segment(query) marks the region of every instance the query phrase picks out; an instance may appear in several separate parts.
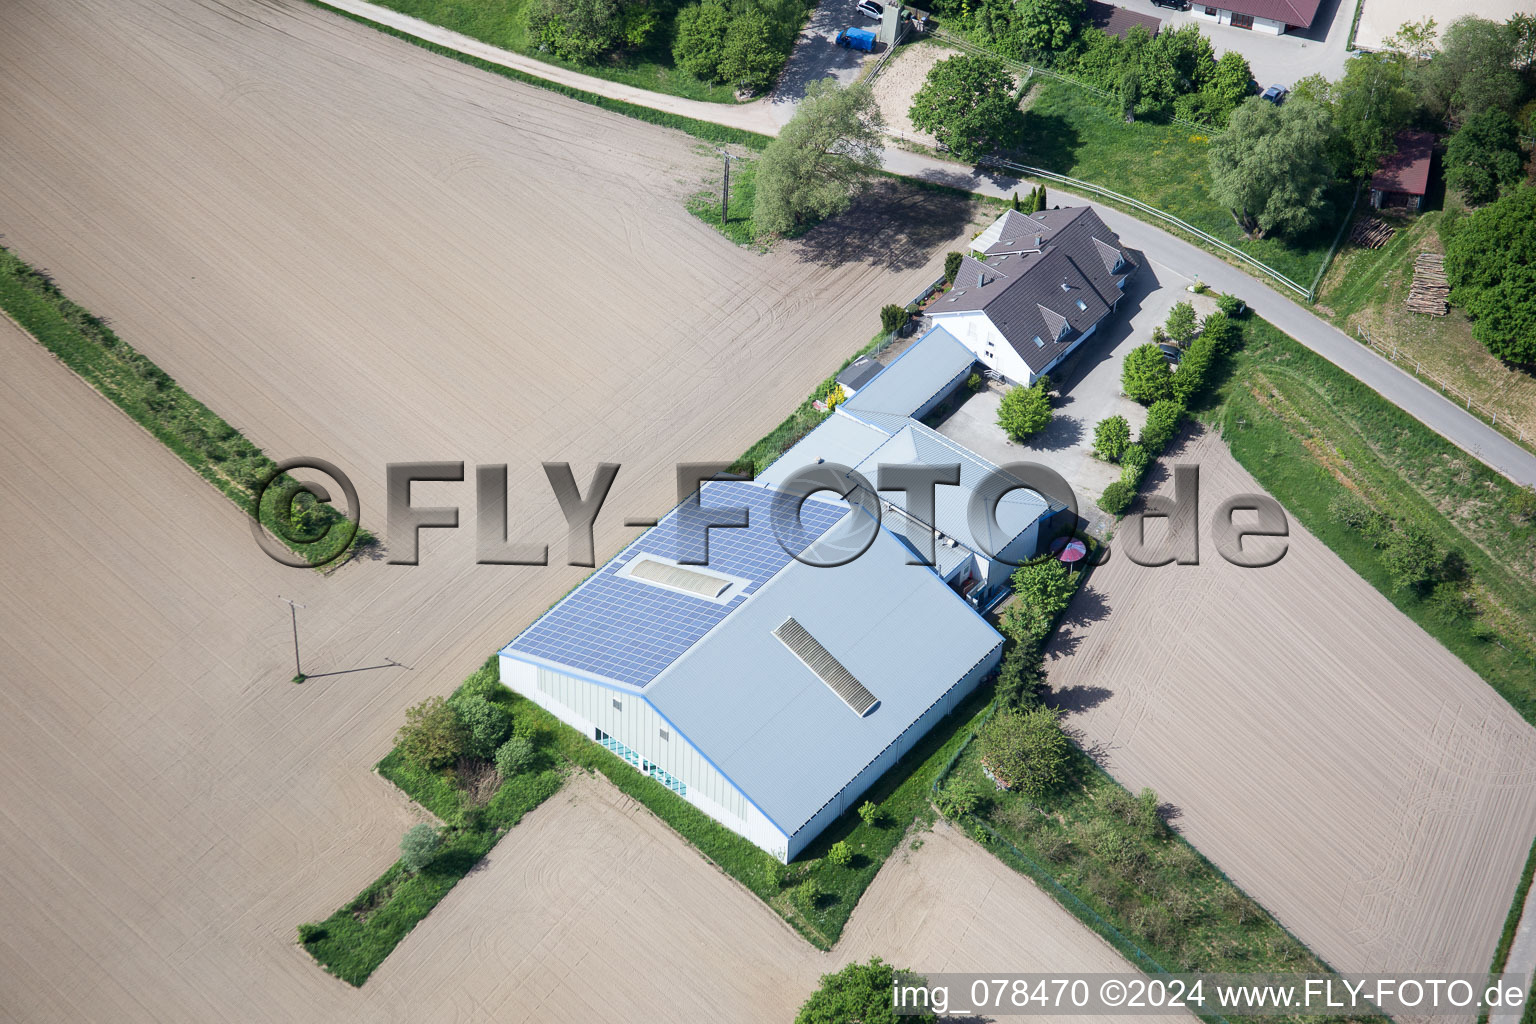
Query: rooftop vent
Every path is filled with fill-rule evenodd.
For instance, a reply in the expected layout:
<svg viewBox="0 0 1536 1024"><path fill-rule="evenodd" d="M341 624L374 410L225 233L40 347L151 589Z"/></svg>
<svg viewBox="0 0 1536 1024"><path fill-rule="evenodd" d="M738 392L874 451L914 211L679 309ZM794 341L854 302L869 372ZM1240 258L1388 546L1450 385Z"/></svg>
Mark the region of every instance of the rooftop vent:
<svg viewBox="0 0 1536 1024"><path fill-rule="evenodd" d="M717 600L731 585L731 581L717 576L693 569L642 557L630 569L627 575L648 582L688 592L709 600Z"/></svg>
<svg viewBox="0 0 1536 1024"><path fill-rule="evenodd" d="M1037 249L1042 246L1043 239L1042 235L1037 234L1035 237L1035 246Z"/></svg>
<svg viewBox="0 0 1536 1024"><path fill-rule="evenodd" d="M1071 289L1068 280L1064 278L1061 284L1061 288L1063 292L1069 292Z"/></svg>
<svg viewBox="0 0 1536 1024"><path fill-rule="evenodd" d="M878 704L878 700L829 652L791 616L774 630L774 635L860 717L867 716Z"/></svg>

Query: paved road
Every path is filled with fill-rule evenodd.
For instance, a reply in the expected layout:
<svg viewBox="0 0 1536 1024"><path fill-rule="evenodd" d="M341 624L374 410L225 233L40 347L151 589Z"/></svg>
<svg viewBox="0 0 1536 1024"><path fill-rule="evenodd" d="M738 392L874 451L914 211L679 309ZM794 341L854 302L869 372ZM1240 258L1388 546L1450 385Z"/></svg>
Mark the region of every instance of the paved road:
<svg viewBox="0 0 1536 1024"><path fill-rule="evenodd" d="M1505 963L1504 971L1523 979L1528 993L1531 989L1533 977L1536 973L1536 901L1527 896L1516 933ZM1490 1017L1490 1024L1518 1024L1523 1016L1523 1006L1492 1013Z"/></svg>
<svg viewBox="0 0 1536 1024"><path fill-rule="evenodd" d="M1282 294L1199 247L1125 213L1076 196L1093 207L1130 247L1150 253L1161 263L1202 280L1214 288L1242 296L1253 309L1291 337L1348 372L1458 446L1518 483L1536 486L1536 456L1529 451ZM779 125L767 100L738 105L716 104L664 95L577 73L481 43L465 36L360 0L327 0L333 6L479 58L602 95L719 124L775 135ZM1007 197L1019 188L1019 181L902 150L886 149L883 160L887 170L910 178L939 182L990 196Z"/></svg>

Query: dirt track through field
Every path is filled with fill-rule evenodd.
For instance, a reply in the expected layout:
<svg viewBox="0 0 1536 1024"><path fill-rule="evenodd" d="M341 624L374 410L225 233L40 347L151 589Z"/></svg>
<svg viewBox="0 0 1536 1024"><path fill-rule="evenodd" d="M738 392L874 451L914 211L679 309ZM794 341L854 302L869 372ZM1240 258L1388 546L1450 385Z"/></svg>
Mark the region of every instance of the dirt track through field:
<svg viewBox="0 0 1536 1024"><path fill-rule="evenodd" d="M1049 657L1049 683L1072 713L1067 722L1124 785L1152 787L1180 811L1175 821L1195 846L1337 969L1347 971L1486 970L1536 828L1536 732L1476 675L1293 521L1288 553L1275 567L1241 570L1219 558L1209 518L1224 498L1262 490L1215 435L1201 435L1165 461L1199 465L1201 565L1142 568L1118 551L1079 598Z"/></svg>
<svg viewBox="0 0 1536 1024"><path fill-rule="evenodd" d="M383 464L423 458L511 464L513 530L565 558L564 530L538 461L569 458L582 485L599 459L625 465L597 528L599 558L633 534L618 523L671 505L675 460L731 457L768 429L873 329L873 311L933 279L938 256L967 231L968 208L923 194L880 233L833 226L766 257L735 248L680 207L717 165L693 140L470 69L297 2L18 2L0 12L0 228L4 241L274 456L322 455L349 471L361 492L364 523L383 535ZM257 550L234 506L6 321L0 326L0 539L7 561L0 610L0 762L7 780L0 848L8 882L0 902L0 1019L179 1021L637 1019L633 1002L610 1010L573 997L627 977L630 944L658 943L644 962L668 964L679 1008L714 1008L722 1019L782 1021L825 966L769 912L655 823L634 815L564 813L521 847L500 848L361 993L325 975L293 944L295 923L327 916L393 861L399 836L420 813L368 768L386 751L406 705L450 689L586 571L475 566L473 483L417 485L414 502L461 506L461 530L423 532L419 567L360 562L328 577L279 567ZM479 910L502 863L545 917L511 919ZM1044 904L1033 926L1070 948L1104 951L1066 914ZM288 611L278 594L298 599L306 684L293 686ZM690 943L691 957L667 958L665 942ZM540 858L541 843L586 860ZM1069 955L1038 967L1073 968Z"/></svg>

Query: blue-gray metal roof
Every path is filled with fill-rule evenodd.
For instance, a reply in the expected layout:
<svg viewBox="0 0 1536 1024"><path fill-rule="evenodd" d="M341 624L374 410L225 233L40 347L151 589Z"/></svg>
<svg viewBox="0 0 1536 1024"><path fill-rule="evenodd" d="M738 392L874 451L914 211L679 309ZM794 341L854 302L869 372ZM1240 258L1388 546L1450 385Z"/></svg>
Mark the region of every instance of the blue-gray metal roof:
<svg viewBox="0 0 1536 1024"><path fill-rule="evenodd" d="M757 477L758 482L777 487L797 471L821 461L851 467L856 466L888 440L891 433L850 416L834 413L777 459ZM904 417L901 421L903 428L908 421Z"/></svg>
<svg viewBox="0 0 1536 1024"><path fill-rule="evenodd" d="M975 355L943 328L935 327L859 390L855 396L839 406L840 410L894 433L902 424L891 422L909 417L949 386L961 375L969 372L976 360Z"/></svg>
<svg viewBox="0 0 1536 1024"><path fill-rule="evenodd" d="M1002 638L928 567L907 564L908 551L883 529L864 555L834 569L792 563L744 602L723 625L694 646L647 689L645 697L779 827L792 836L905 731L953 685L1002 644ZM862 718L773 633L791 616L880 702ZM812 548L813 555L869 522L858 514L843 521Z"/></svg>
<svg viewBox="0 0 1536 1024"><path fill-rule="evenodd" d="M630 577L622 570L635 557L645 552L673 562L686 556L679 533L680 509L674 509L655 527L644 533L509 644L503 653L529 657L635 687L644 687L794 559L771 527L769 509L774 492L749 482L718 481L704 483L700 503L706 508L747 507L750 524L745 528L717 528L710 531L707 570L746 582L722 601L714 601ZM802 509L802 522L808 538L820 537L849 512L843 503L811 498Z"/></svg>

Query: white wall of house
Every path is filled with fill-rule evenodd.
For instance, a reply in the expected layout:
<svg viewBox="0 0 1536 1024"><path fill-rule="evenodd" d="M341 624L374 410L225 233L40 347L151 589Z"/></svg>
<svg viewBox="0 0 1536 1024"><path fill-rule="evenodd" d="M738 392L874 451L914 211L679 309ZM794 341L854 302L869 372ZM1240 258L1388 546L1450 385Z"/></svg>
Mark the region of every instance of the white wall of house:
<svg viewBox="0 0 1536 1024"><path fill-rule="evenodd" d="M980 311L926 314L943 327L974 353L979 361L1011 382L1029 387L1036 378L1022 358L997 329L986 314Z"/></svg>
<svg viewBox="0 0 1536 1024"><path fill-rule="evenodd" d="M1212 5L1200 3L1196 0L1191 7L1190 13L1196 18L1218 24L1227 25L1232 24L1232 12ZM1275 35L1283 34L1286 30L1286 24L1282 22L1254 16L1251 31Z"/></svg>
<svg viewBox="0 0 1536 1024"><path fill-rule="evenodd" d="M790 857L789 837L758 809L683 736L676 731L645 699L637 694L559 672L505 655L500 658L501 681L595 742L595 730L600 730L686 785L685 799L713 818L781 860Z"/></svg>

